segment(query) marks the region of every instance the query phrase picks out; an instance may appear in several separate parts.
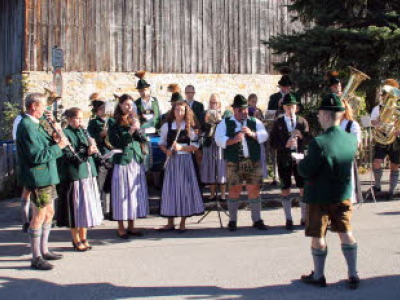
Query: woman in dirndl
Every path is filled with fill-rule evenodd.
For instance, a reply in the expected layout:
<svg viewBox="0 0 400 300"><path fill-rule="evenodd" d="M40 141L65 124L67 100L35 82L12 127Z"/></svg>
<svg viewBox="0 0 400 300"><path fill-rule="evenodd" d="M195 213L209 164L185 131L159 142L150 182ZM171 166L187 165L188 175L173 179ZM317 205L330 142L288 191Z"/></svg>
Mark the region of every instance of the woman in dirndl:
<svg viewBox="0 0 400 300"><path fill-rule="evenodd" d="M217 197L217 184L220 184L220 196L221 200L225 200L226 183L225 164L223 153L223 149L217 146L214 138L216 126L222 121L221 106L220 95L216 93L211 95L209 102L209 109L205 112L204 126L206 130L203 145L203 158L200 171L201 177L201 181L205 184L210 184L210 197L207 201L215 201Z"/></svg>
<svg viewBox="0 0 400 300"><path fill-rule="evenodd" d="M258 98L256 94L253 93L248 96L248 100L249 108L248 107L249 116L254 117L258 119L263 123L264 119L262 112L257 106ZM266 143L262 143L261 145L260 143L261 152L260 156L261 164L263 179L267 179L269 177L268 172L267 160L266 153Z"/></svg>
<svg viewBox="0 0 400 300"><path fill-rule="evenodd" d="M87 229L100 225L103 219L100 197L96 178L97 174L94 158L98 153L97 147L90 142L86 133L82 128L83 116L81 109L75 107L70 109L65 112L69 125L64 131L75 153L74 155L68 147L63 150L64 154L58 163L60 167L62 180L59 186L57 187L60 200L59 203L57 217L57 225L61 227L65 226L71 228L72 240L73 246L75 251L86 251L92 249L87 238Z"/></svg>
<svg viewBox="0 0 400 300"><path fill-rule="evenodd" d="M167 156L161 201L160 215L168 218L168 224L159 230L166 231L175 230L174 217L181 217L179 232L182 233L186 231L186 218L196 215L200 215L204 213L204 208L202 196L199 187L192 154L199 147L193 142L197 138L193 128L194 124L193 113L188 104L184 102L182 97L178 92L172 93L171 102L177 102L167 117L167 122L162 126L159 145L162 150Z"/></svg>
<svg viewBox="0 0 400 300"><path fill-rule="evenodd" d="M138 218L143 218L147 216L149 208L148 205L148 194L144 164L143 165L144 154L142 150L142 145L146 144L146 138L140 131L140 123L134 111L134 102L132 96L125 94L118 98L118 104L114 113L114 118L109 120L109 142L114 148L122 151L122 153L118 153L113 156L114 167L112 179L111 191L113 220L118 221L118 227L117 236L123 239L127 239L130 235L137 236L141 236L142 232L134 228L134 221ZM125 230L124 221L128 221L128 226Z"/></svg>

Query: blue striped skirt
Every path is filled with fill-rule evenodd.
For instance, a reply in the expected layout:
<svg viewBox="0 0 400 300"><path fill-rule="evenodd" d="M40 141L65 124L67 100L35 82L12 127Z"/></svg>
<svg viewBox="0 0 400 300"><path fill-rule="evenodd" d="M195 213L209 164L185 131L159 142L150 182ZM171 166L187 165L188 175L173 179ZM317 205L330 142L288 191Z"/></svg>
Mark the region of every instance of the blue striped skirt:
<svg viewBox="0 0 400 300"><path fill-rule="evenodd" d="M120 165L116 164L114 167L112 182L112 203L113 219L117 221L130 220L134 220L138 218L143 218L147 216L149 211L148 200L148 193L144 165L137 163L133 158L132 162L127 165Z"/></svg>
<svg viewBox="0 0 400 300"><path fill-rule="evenodd" d="M203 200L198 183L193 161L192 155L188 154L174 154L169 160L166 167L163 184L161 205L160 210L160 215L166 217L189 217L195 215L200 215L204 213L204 209Z"/></svg>
<svg viewBox="0 0 400 300"><path fill-rule="evenodd" d="M211 145L207 147L203 147L203 156L201 168L200 172L201 176L201 181L204 183L213 184L217 183L222 184L226 183L226 166L225 161L223 155L223 149L217 146L214 139Z"/></svg>
<svg viewBox="0 0 400 300"><path fill-rule="evenodd" d="M94 227L100 225L103 219L103 215L100 198L96 177L92 177L89 166L89 177L84 179L78 180L73 182L72 201L73 212L74 220L74 228L89 228Z"/></svg>

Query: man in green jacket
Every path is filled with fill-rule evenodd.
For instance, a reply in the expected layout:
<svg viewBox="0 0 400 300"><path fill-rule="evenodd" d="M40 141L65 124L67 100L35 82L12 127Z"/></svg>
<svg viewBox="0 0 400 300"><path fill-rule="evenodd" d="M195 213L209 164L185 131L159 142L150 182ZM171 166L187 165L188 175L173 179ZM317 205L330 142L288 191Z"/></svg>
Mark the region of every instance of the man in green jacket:
<svg viewBox="0 0 400 300"><path fill-rule="evenodd" d="M29 231L33 260L32 258L31 267L38 270L51 270L54 266L47 261L62 259L62 255L56 254L49 251L48 246L48 240L51 228L51 222L54 214L53 203L53 195L55 192L55 185L59 183L59 177L56 163L56 159L62 156L62 149L68 145L67 138L62 138L56 143L39 122L39 120L43 115L46 104L46 100L44 94L34 93L28 95L25 100L26 112L17 129L17 146L18 162L21 173L20 177L22 186L26 187L32 193L33 213Z"/></svg>
<svg viewBox="0 0 400 300"><path fill-rule="evenodd" d="M357 244L352 232L350 223L353 207L350 199L352 194L351 173L353 160L357 150L357 140L355 135L348 133L340 128L340 120L345 109L339 97L335 94L328 94L323 99L319 108L318 117L324 133L316 137L310 142L307 156L298 163L298 174L305 178L304 195L304 201L308 206L305 235L312 238L312 253L314 264L314 271L309 275L303 275L301 279L306 283L323 287L327 286L324 274L324 268L327 255L327 244L325 238L328 224L331 224L331 231L338 232L342 245L342 250L348 266L349 288L356 289L360 282L357 271Z"/></svg>

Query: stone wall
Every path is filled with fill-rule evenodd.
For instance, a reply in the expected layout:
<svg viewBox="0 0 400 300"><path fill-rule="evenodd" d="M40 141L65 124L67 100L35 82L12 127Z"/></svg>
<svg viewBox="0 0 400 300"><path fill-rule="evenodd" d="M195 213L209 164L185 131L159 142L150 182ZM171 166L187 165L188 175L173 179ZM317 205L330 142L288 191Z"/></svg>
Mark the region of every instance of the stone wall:
<svg viewBox="0 0 400 300"><path fill-rule="evenodd" d="M173 83L179 84L183 90L186 85L191 84L195 86L196 90L196 94L195 99L204 103L208 108L208 99L212 93L219 93L223 104L224 108L231 104L235 95L239 93L247 97L251 93L257 93L259 100L259 106L265 110L269 97L269 95L277 91L277 82L281 76L271 75L241 75L219 74L146 74L146 79L151 85L152 95L158 98L163 112L168 111L170 94L167 90L168 84ZM88 73L70 72L68 73L63 73L63 105L66 107L76 106L81 108L86 112L85 117L89 117L89 95L94 92L98 92L108 100L113 100L113 93L120 94L127 93L132 94L135 100L139 95L135 87L137 79L133 73L108 73L104 72L96 73ZM52 73L42 72L29 72L24 86L27 93L34 92L43 92L45 87L51 89L53 77Z"/></svg>

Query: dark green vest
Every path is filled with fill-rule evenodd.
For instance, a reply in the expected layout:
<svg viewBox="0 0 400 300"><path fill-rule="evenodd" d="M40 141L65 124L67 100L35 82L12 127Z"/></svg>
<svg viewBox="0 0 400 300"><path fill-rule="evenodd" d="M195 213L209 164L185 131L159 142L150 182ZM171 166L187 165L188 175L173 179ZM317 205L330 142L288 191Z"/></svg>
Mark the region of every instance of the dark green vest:
<svg viewBox="0 0 400 300"><path fill-rule="evenodd" d="M160 127L161 121L159 106L157 98L153 97L150 97L154 99L151 103L153 112L154 114L154 118L152 124L150 123L146 123L146 121L142 116L145 112L145 110L142 104L141 98L138 98L135 102L137 109L137 113L140 118L141 127L144 128L148 128L153 126L157 129L161 128Z"/></svg>
<svg viewBox="0 0 400 300"><path fill-rule="evenodd" d="M258 162L260 159L260 150L261 152L260 144L254 139L250 137L246 136L246 140L249 151L250 159L254 162ZM241 148L240 144L238 143L233 145L227 146L224 152L225 161L237 163L239 160L239 152ZM230 138L234 138L236 134L235 132L236 126L236 122L227 118L225 120L227 133L225 134ZM247 126L252 130L250 131L256 132L256 119L253 117L247 120Z"/></svg>

